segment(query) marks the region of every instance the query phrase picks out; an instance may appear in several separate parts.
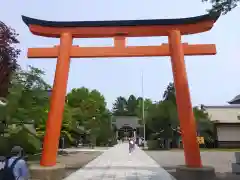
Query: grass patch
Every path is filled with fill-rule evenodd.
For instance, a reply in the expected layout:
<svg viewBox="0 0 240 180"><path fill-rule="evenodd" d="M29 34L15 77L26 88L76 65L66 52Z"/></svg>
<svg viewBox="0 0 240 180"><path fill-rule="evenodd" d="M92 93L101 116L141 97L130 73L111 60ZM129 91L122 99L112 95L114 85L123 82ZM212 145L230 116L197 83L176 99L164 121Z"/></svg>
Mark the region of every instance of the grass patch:
<svg viewBox="0 0 240 180"><path fill-rule="evenodd" d="M40 161L41 157L41 153L33 155L28 155L27 157L27 161Z"/></svg>
<svg viewBox="0 0 240 180"><path fill-rule="evenodd" d="M203 152L240 152L240 148L210 148L212 149L204 148L200 148L200 151ZM157 149L153 150L147 149L142 149L145 151L168 151L167 149ZM183 151L183 149L173 148L174 149L169 149L169 151L179 151Z"/></svg>
<svg viewBox="0 0 240 180"><path fill-rule="evenodd" d="M213 149L201 148L200 150L204 152L220 152L218 151L222 152L220 151L225 152L240 152L240 148L217 148Z"/></svg>

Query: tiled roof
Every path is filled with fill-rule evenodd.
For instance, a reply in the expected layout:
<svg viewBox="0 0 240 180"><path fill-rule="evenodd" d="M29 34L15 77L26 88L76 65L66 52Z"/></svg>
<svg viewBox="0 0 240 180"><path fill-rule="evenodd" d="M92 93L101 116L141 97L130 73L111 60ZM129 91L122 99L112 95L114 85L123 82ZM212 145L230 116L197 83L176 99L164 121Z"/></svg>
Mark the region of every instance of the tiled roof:
<svg viewBox="0 0 240 180"><path fill-rule="evenodd" d="M232 100L228 102L230 104L236 102L234 101L239 101L240 99L240 95L236 95L238 96L235 96Z"/></svg>

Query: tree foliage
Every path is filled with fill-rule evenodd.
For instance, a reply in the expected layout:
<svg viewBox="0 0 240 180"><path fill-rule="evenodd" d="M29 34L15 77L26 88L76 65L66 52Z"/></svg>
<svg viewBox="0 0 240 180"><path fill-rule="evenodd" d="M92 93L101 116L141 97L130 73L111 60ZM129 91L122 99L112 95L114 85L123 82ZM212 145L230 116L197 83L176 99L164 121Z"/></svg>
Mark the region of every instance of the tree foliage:
<svg viewBox="0 0 240 180"><path fill-rule="evenodd" d="M173 133L172 132L172 127L175 127L179 125L179 123L177 117L177 113L175 103L174 105L171 101L165 100L167 101L161 101L159 102L154 104L149 110L148 115L146 118L147 125L150 130L154 133L160 136L157 137L169 138L172 138Z"/></svg>
<svg viewBox="0 0 240 180"><path fill-rule="evenodd" d="M0 120L5 122L7 124L22 124L32 122L36 124L47 116L44 107L48 107L49 99L47 91L50 87L43 79L44 72L36 68L29 66L30 70L28 71L19 70L15 72L12 78L8 96L7 97L8 105L0 107L1 114L0 116Z"/></svg>
<svg viewBox="0 0 240 180"><path fill-rule="evenodd" d="M40 150L40 140L36 136L33 124L37 125L41 124L43 120L47 118L47 114L44 108L48 106L49 98L46 90L50 87L43 79L44 72L38 69L33 67L29 67L29 71L24 71L19 68L12 76L11 85L7 98L7 102L6 106L0 106L0 117L1 135L8 139L10 146L19 145L25 148L25 151L29 153L34 153ZM31 129L27 128L26 124L30 124Z"/></svg>
<svg viewBox="0 0 240 180"><path fill-rule="evenodd" d="M212 8L207 11L212 12L222 12L223 15L227 14L229 12L233 9L237 7L239 4L239 0L201 0L204 2L208 2L212 4Z"/></svg>
<svg viewBox="0 0 240 180"><path fill-rule="evenodd" d="M9 62L8 63L8 67L9 67L14 70L17 68L17 64L16 62L18 57L20 53L20 50L15 47L15 44L18 44L19 42L17 38L18 35L15 30L10 27L6 26L3 22L0 21L0 62L3 61Z"/></svg>
<svg viewBox="0 0 240 180"><path fill-rule="evenodd" d="M179 122L177 113L176 98L174 84L170 82L163 94L163 100L155 103L156 104L153 104L149 110L148 115L146 118L147 126L154 135L155 133L155 138L159 138L160 137L164 138L169 139L173 138L174 133L173 132L173 128L175 128L179 126Z"/></svg>
<svg viewBox="0 0 240 180"><path fill-rule="evenodd" d="M82 127L85 133L90 135L90 139L93 144L96 144L98 140L99 141L106 141L108 140L104 138L111 138L112 133L111 126L111 115L109 111L107 110L104 96L98 91L96 90L90 90L84 87L80 88L74 89L67 95L67 104L72 108L73 118L77 123L80 127Z"/></svg>
<svg viewBox="0 0 240 180"><path fill-rule="evenodd" d="M20 51L15 45L19 43L18 39L17 38L18 34L15 31L15 30L7 26L2 22L0 21L0 67L0 97L4 97L6 96L8 91L7 91L9 86L9 82L11 78L12 73L16 70L18 66L17 63L17 59L20 53Z"/></svg>
<svg viewBox="0 0 240 180"><path fill-rule="evenodd" d="M178 137L180 132L179 130L178 132L178 127L180 126L178 117L176 99L174 84L170 82L163 94L163 100L156 103L152 105L147 114L149 115L146 118L147 126L154 135L155 133L155 138L161 137L166 139L170 139L175 138L178 133ZM207 137L212 136L213 127L211 121L210 121L207 113L202 109L194 106L193 110L198 130L201 136Z"/></svg>
<svg viewBox="0 0 240 180"><path fill-rule="evenodd" d="M124 97L120 96L119 98L118 96L114 104L113 105L113 111L114 115L126 115L127 113L126 114L127 110L127 101Z"/></svg>
<svg viewBox="0 0 240 180"><path fill-rule="evenodd" d="M7 98L8 102L6 106L0 106L0 119L5 125L2 129L8 129L8 133L13 133L17 130L9 127L13 124L17 125L21 130L25 123L34 123L36 128L38 137L43 138L45 133L47 116L49 109L49 90L52 87L46 83L43 78L44 72L36 68L30 66L28 71L24 71L19 69L14 73ZM71 142L74 140L72 134L74 130L79 130L83 134L87 135L92 144L107 144L108 142L114 135L111 122L112 116L111 112L106 107L105 97L98 90L90 90L84 87L72 89L70 93L67 94L63 117L61 132L61 137L65 137ZM144 111L147 132L157 138L171 139L175 138L176 132L172 129L176 129L179 125L174 84L170 82L165 91L164 91L162 100L153 103L150 99L144 99L144 110L143 108L143 98L131 95L127 98L120 96L118 97L113 105L113 115L118 116L138 116L141 120L143 111ZM209 120L208 115L203 109L195 107L193 109L199 131L206 136L211 136L212 130L212 125Z"/></svg>
<svg viewBox="0 0 240 180"><path fill-rule="evenodd" d="M102 114L102 113L106 111L106 103L104 98L99 91L95 90L90 91L86 88L82 87L83 88L73 89L67 96L67 103L72 109L73 107L74 116L78 121L80 125L82 125L88 120L93 118L94 116L96 119L99 118Z"/></svg>
<svg viewBox="0 0 240 180"><path fill-rule="evenodd" d="M73 118L72 109L66 104L65 104L63 116L61 129L60 133L60 137L64 137L67 143L70 144L73 142L73 138L71 133L73 129L75 129L77 125ZM45 134L46 129L47 117L43 119L36 125L37 135L38 137L42 139L44 139L43 138ZM45 112L45 115L48 111L49 113L49 111L48 107Z"/></svg>
<svg viewBox="0 0 240 180"><path fill-rule="evenodd" d="M193 110L194 114L197 124L198 132L199 130L200 134L206 138L210 137L213 138L213 123L211 122L208 114L205 110L205 109L197 107L194 107Z"/></svg>
<svg viewBox="0 0 240 180"><path fill-rule="evenodd" d="M117 98L113 104L113 110L112 108L113 114L113 115L118 116L137 116L140 118L142 117L143 105L143 98L141 97L135 97L134 95L130 95L126 100L126 98L121 96L117 97ZM149 99L144 99L144 108L146 113L147 111L147 110L152 103L153 102Z"/></svg>
<svg viewBox="0 0 240 180"><path fill-rule="evenodd" d="M175 88L173 83L169 83L169 84L163 94L163 101L170 101L174 104L176 104L176 95Z"/></svg>

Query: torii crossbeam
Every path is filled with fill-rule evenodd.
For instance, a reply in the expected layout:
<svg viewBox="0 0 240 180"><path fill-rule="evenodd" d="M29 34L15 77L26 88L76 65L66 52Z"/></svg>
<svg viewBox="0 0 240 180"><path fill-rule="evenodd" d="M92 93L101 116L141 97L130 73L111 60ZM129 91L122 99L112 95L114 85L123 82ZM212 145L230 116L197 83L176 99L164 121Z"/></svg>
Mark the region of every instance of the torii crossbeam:
<svg viewBox="0 0 240 180"><path fill-rule="evenodd" d="M56 159L60 134L62 118L64 107L67 84L68 76L70 65L70 58L83 58L106 57L131 57L154 56L171 56L171 61L175 87L178 112L184 147L185 161L188 167L202 167L199 147L197 142L196 133L196 126L192 108L185 65L184 59L184 55L188 56L197 55L212 55L216 54L216 48L214 44L190 45L186 43L181 43L181 35L195 34L210 30L219 17L221 13L211 13L206 15L188 18L176 19L135 20L115 21L95 21L65 22L45 21L22 16L23 20L33 34L41 36L60 38L60 45L47 48L28 48L28 58L58 58L57 62L49 115L48 116L46 132L44 141L42 158L40 164L43 166L54 166L56 163ZM145 37L147 36L168 36L169 43L156 46L126 46L125 41L127 37ZM81 47L72 45L73 38L103 38L110 37L114 38L114 47Z"/></svg>
<svg viewBox="0 0 240 180"><path fill-rule="evenodd" d="M157 46L131 46L125 47L125 37L122 38L114 38L114 47L84 47L72 46L70 50L70 58L85 58L108 57L135 57L156 56L169 56L171 55L168 43ZM215 45L211 44L194 45L190 45L186 43L182 43L184 55L190 56L195 55L212 55L216 54L216 50ZM28 53L28 58L57 58L59 53L60 46L53 46L55 47L43 48L29 48Z"/></svg>

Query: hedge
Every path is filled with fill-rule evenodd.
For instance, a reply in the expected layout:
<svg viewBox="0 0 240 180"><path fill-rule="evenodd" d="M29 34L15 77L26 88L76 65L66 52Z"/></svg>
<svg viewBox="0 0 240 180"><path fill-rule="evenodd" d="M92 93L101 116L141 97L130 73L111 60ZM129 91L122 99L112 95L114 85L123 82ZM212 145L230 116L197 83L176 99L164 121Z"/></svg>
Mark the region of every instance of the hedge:
<svg viewBox="0 0 240 180"><path fill-rule="evenodd" d="M34 154L40 152L41 147L41 143L40 139L39 139L24 129L21 130L16 133L12 133L9 137L9 140L11 144L11 147L16 146L21 146L27 154Z"/></svg>
<svg viewBox="0 0 240 180"><path fill-rule="evenodd" d="M160 148L159 143L159 141L157 140L148 140L147 142L148 150L156 150Z"/></svg>
<svg viewBox="0 0 240 180"><path fill-rule="evenodd" d="M4 136L0 136L0 156L8 156L13 146L20 146L24 149L25 153L30 154L35 154L40 152L41 146L41 141L35 136L30 133L25 129L24 128L16 132L9 134L7 135L9 136L2 137Z"/></svg>

